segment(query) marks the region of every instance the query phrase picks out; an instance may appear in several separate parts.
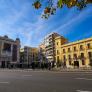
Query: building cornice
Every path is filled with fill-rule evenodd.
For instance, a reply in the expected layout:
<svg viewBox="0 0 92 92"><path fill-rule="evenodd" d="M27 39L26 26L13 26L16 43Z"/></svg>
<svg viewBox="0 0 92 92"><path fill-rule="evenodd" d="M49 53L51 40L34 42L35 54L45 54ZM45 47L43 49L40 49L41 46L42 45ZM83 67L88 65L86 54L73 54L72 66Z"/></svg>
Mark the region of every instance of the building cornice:
<svg viewBox="0 0 92 92"><path fill-rule="evenodd" d="M62 45L61 48L74 45L81 43L88 42L88 41L92 41L92 37L86 39L75 41L76 42L72 42Z"/></svg>

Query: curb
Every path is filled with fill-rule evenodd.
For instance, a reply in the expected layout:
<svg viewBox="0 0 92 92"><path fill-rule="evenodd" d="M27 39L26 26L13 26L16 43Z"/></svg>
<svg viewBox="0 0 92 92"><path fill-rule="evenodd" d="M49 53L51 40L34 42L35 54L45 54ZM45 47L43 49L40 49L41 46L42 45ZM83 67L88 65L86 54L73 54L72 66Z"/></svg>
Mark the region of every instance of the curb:
<svg viewBox="0 0 92 92"><path fill-rule="evenodd" d="M48 71L59 72L84 72L84 73L88 72L92 72L92 70L71 70L67 69L63 70L59 69L61 70L54 69L48 70L36 69L35 70L31 69L0 69L0 71L27 71L25 72L30 71L46 71L50 72Z"/></svg>

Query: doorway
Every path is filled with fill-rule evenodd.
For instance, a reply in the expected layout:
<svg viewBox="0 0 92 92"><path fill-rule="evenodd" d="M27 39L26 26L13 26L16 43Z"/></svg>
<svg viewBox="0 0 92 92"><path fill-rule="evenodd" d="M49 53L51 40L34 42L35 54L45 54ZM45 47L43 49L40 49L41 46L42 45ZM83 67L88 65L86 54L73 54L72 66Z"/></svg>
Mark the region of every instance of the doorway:
<svg viewBox="0 0 92 92"><path fill-rule="evenodd" d="M2 61L1 64L1 68L5 68L5 61Z"/></svg>
<svg viewBox="0 0 92 92"><path fill-rule="evenodd" d="M74 67L78 67L79 69L79 61L74 61Z"/></svg>

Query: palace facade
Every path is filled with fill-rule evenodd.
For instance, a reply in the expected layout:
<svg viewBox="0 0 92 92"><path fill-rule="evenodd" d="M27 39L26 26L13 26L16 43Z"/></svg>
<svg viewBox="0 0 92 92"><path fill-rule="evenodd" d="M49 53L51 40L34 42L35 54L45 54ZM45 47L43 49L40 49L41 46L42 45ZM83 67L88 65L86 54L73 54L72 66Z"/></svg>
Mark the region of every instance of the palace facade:
<svg viewBox="0 0 92 92"><path fill-rule="evenodd" d="M62 37L58 37L55 39L56 53L56 63L61 63L67 67L68 68L72 68L76 67L80 68L89 67L92 65L92 37L90 38L85 39L74 42L63 44L62 45L63 40Z"/></svg>

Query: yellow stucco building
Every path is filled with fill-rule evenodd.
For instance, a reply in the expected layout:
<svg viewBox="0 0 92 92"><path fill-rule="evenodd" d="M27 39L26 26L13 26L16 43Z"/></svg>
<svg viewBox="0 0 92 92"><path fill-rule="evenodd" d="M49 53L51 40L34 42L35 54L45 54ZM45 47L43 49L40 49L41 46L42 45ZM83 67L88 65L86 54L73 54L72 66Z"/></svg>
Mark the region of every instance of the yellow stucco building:
<svg viewBox="0 0 92 92"><path fill-rule="evenodd" d="M55 56L56 54L55 58L56 56L56 62L61 62L65 64L67 68L72 68L77 67L82 68L86 67L90 67L90 63L92 66L92 37L90 38L85 39L70 43L67 43L67 40L63 39L61 38L63 37L59 37L55 39L56 52Z"/></svg>
<svg viewBox="0 0 92 92"><path fill-rule="evenodd" d="M61 50L62 52L61 47L62 45L68 43L68 40L66 39L62 36L59 36L55 38L55 58L56 64L60 64L62 61L62 53Z"/></svg>

